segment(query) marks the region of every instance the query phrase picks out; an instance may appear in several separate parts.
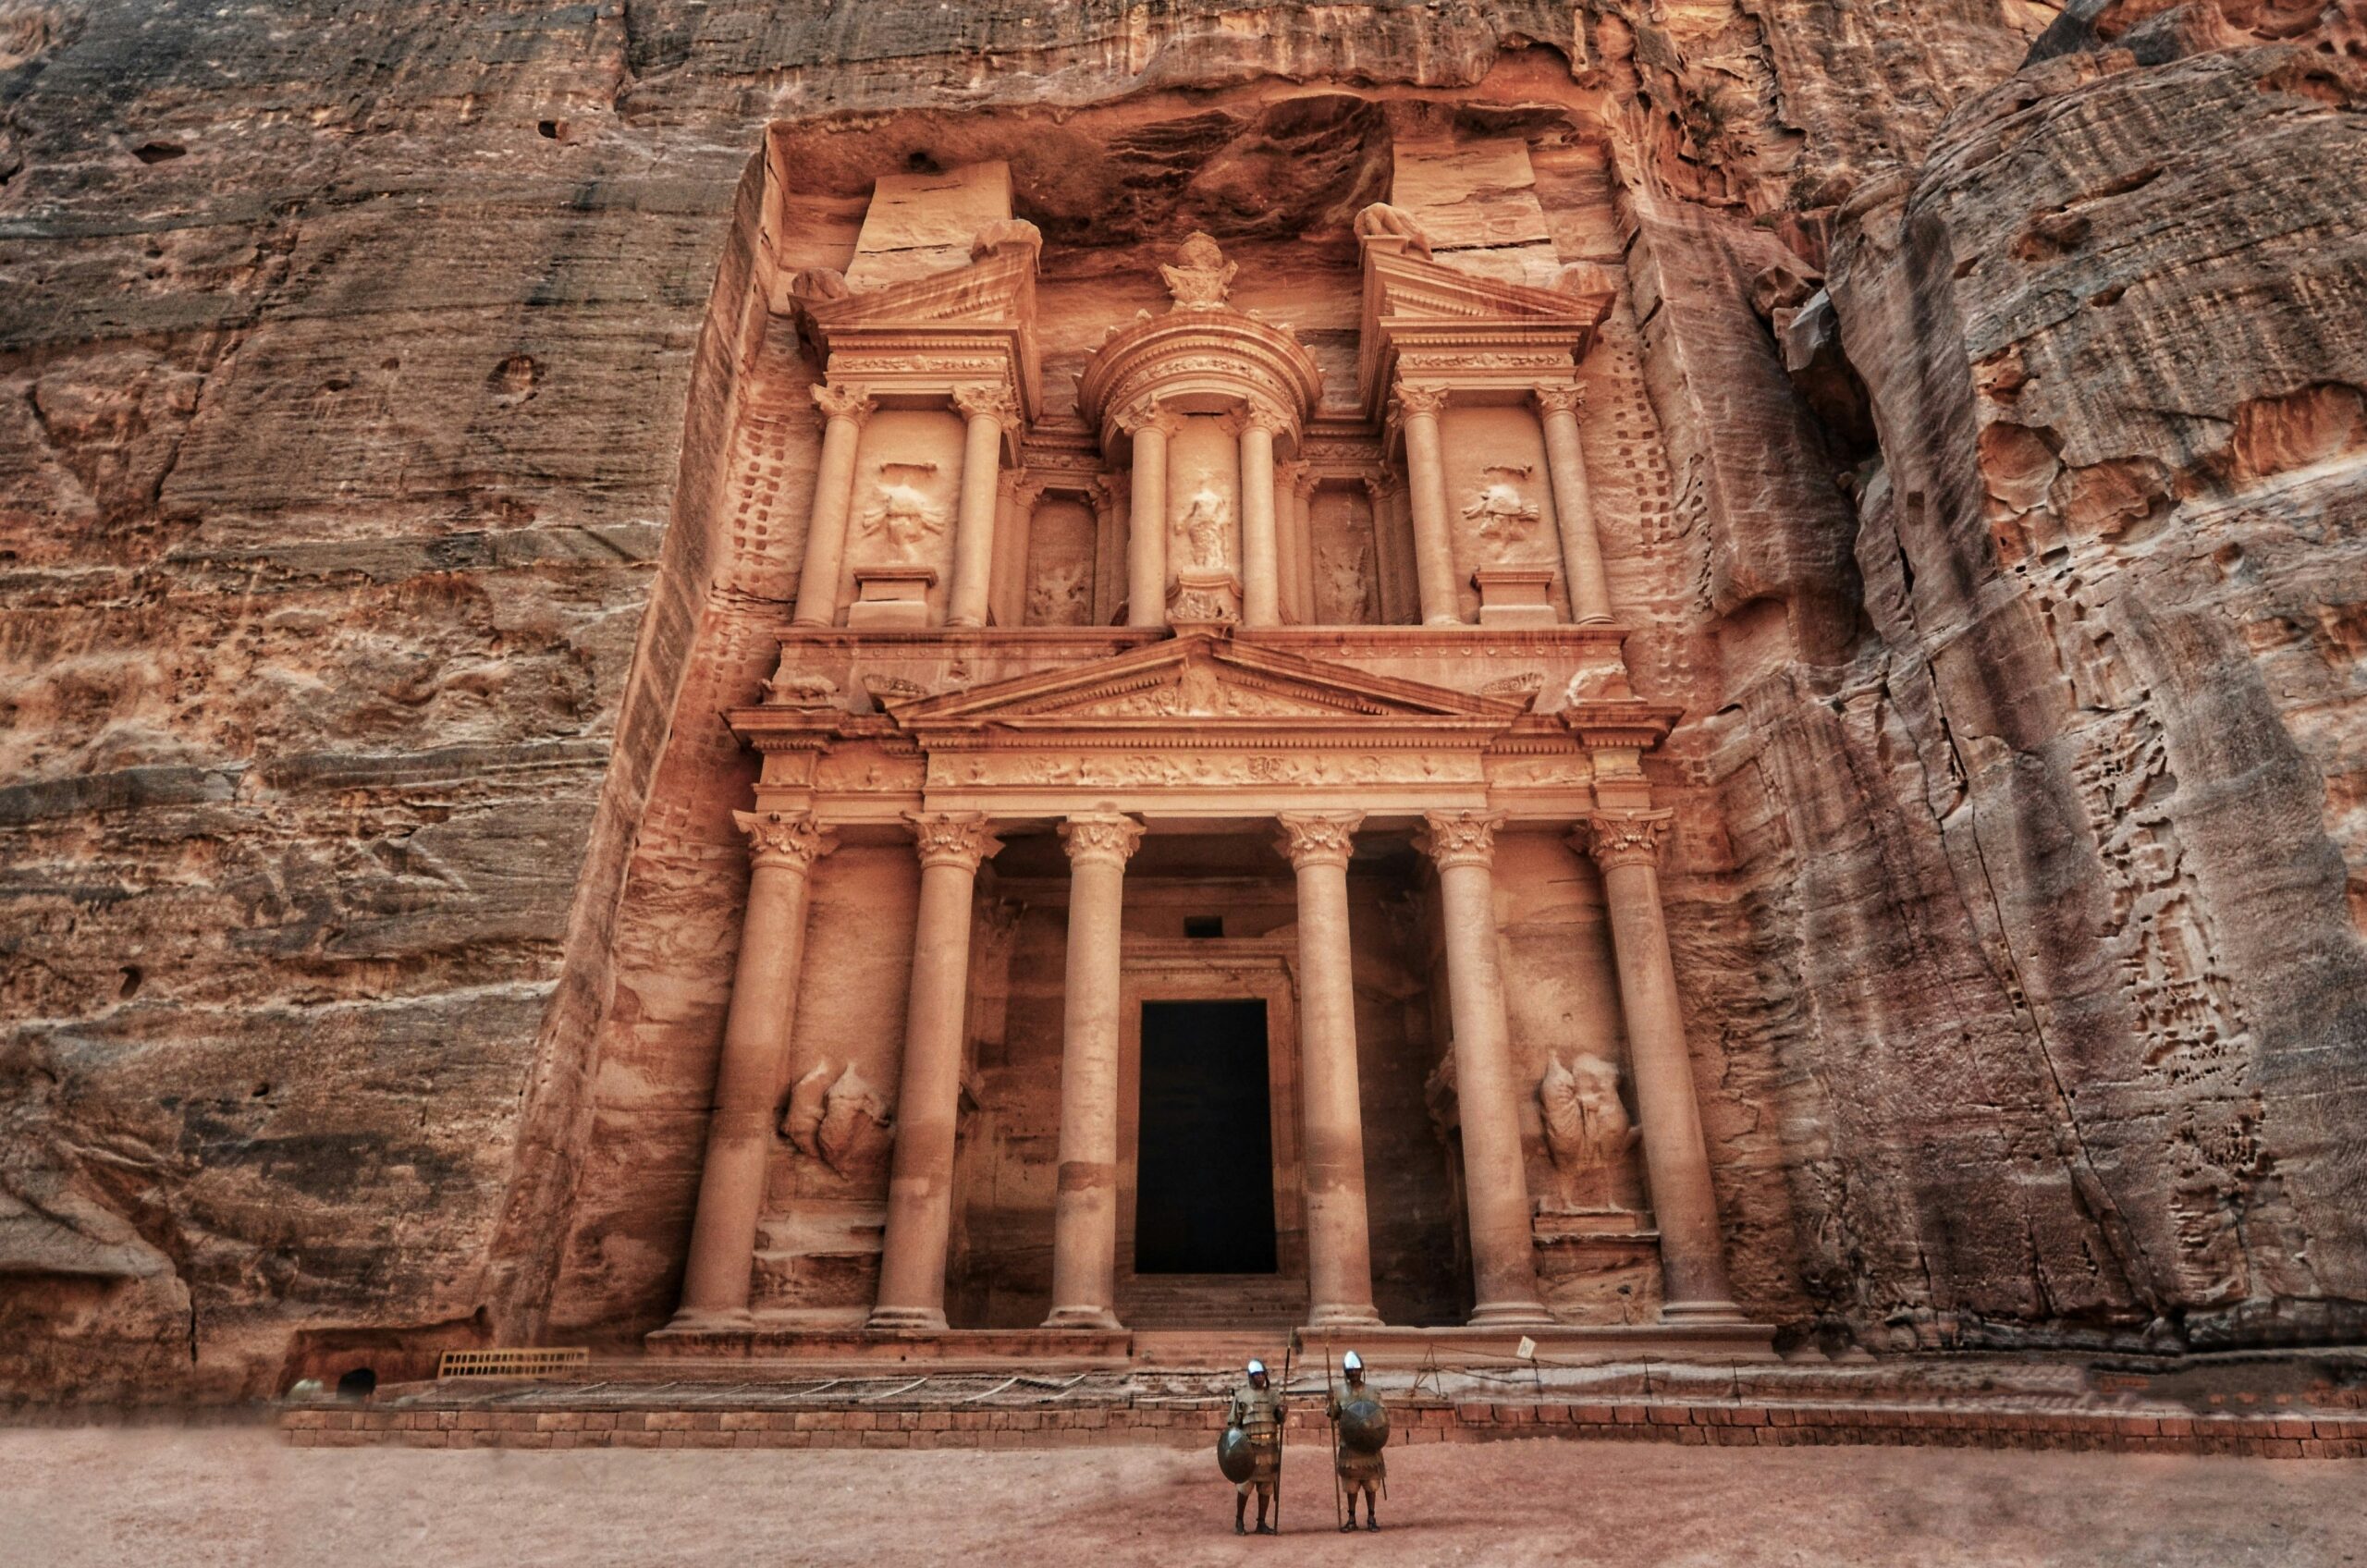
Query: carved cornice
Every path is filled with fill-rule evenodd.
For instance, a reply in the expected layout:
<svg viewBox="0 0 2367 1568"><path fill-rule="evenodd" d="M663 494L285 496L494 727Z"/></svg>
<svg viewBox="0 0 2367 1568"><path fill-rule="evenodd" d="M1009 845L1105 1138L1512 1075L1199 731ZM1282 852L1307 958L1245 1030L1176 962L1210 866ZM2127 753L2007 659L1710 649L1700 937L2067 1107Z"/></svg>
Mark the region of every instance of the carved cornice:
<svg viewBox="0 0 2367 1568"><path fill-rule="evenodd" d="M1586 405L1586 395L1583 388L1574 384L1540 385L1531 389L1531 395L1541 414L1565 413L1583 415Z"/></svg>
<svg viewBox="0 0 2367 1568"><path fill-rule="evenodd" d="M803 873L809 870L815 861L836 847L835 832L817 824L810 814L732 812L734 822L749 841L752 863L757 867L779 866Z"/></svg>
<svg viewBox="0 0 2367 1568"><path fill-rule="evenodd" d="M1018 417L1017 400L1003 386L988 384L974 384L955 387L950 397L953 405L966 419L991 418L1000 429L1010 429L1016 424Z"/></svg>
<svg viewBox="0 0 2367 1568"><path fill-rule="evenodd" d="M1673 810L1665 809L1643 812L1598 813L1588 818L1584 827L1572 833L1571 843L1589 854L1604 872L1621 866L1637 864L1657 866L1673 825Z"/></svg>
<svg viewBox="0 0 2367 1568"><path fill-rule="evenodd" d="M1232 405L1254 418L1263 412L1281 416L1276 430L1294 438L1321 397L1322 374L1294 334L1280 325L1232 311L1186 309L1129 324L1113 333L1094 354L1079 379L1078 408L1102 433L1105 450L1114 444L1138 407L1186 396L1200 399L1199 407Z"/></svg>
<svg viewBox="0 0 2367 1568"><path fill-rule="evenodd" d="M914 812L902 814L914 833L921 866L955 865L974 874L982 861L998 851L1003 846L988 830L987 817L982 812L939 813Z"/></svg>
<svg viewBox="0 0 2367 1568"><path fill-rule="evenodd" d="M1432 812L1423 813L1425 829L1415 836L1416 848L1431 858L1441 870L1466 865L1489 866L1492 862L1494 835L1506 820L1505 813L1457 812Z"/></svg>
<svg viewBox="0 0 2367 1568"><path fill-rule="evenodd" d="M1353 851L1354 836L1363 822L1363 813L1331 814L1286 813L1276 816L1282 831L1276 845L1296 870L1317 865L1346 866Z"/></svg>
<svg viewBox="0 0 2367 1568"><path fill-rule="evenodd" d="M1123 864L1134 854L1144 832L1144 824L1133 817L1118 814L1088 814L1071 816L1058 826L1058 833L1073 864L1096 863Z"/></svg>
<svg viewBox="0 0 2367 1568"><path fill-rule="evenodd" d="M863 387L832 382L813 386L810 393L817 408L828 420L850 419L860 428L877 409L878 405Z"/></svg>

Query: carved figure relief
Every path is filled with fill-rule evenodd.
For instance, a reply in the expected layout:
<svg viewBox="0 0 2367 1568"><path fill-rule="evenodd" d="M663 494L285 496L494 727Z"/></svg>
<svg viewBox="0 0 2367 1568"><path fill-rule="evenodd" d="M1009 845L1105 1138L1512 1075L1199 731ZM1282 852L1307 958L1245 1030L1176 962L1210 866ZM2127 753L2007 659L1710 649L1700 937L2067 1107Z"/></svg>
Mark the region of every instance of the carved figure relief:
<svg viewBox="0 0 2367 1568"><path fill-rule="evenodd" d="M888 1104L852 1063L841 1069L824 1060L794 1084L780 1130L799 1153L822 1161L835 1173L846 1177L866 1156L875 1157L887 1147Z"/></svg>
<svg viewBox="0 0 2367 1568"><path fill-rule="evenodd" d="M1090 617L1088 570L1083 562L1048 569L1031 587L1025 619L1029 625L1085 625Z"/></svg>
<svg viewBox="0 0 2367 1568"><path fill-rule="evenodd" d="M1159 268L1176 308L1222 308L1227 302L1231 283L1238 271L1237 263L1227 262L1212 236L1196 231L1183 241L1176 263Z"/></svg>
<svg viewBox="0 0 2367 1568"><path fill-rule="evenodd" d="M926 462L884 462L873 503L864 515L862 525L865 533L884 536L899 554L909 555L925 541L943 533L949 520L944 510L918 488L918 483L938 471L938 464Z"/></svg>
<svg viewBox="0 0 2367 1568"><path fill-rule="evenodd" d="M1619 1071L1615 1062L1582 1053L1567 1058L1553 1056L1536 1090L1548 1152L1562 1178L1564 1200L1575 1209L1625 1208L1620 1190L1628 1155L1640 1138L1619 1095Z"/></svg>
<svg viewBox="0 0 2367 1568"><path fill-rule="evenodd" d="M1492 544L1502 545L1526 540L1541 516L1539 505L1524 498L1516 485L1528 480L1534 472L1531 464L1490 466L1483 471L1490 482L1462 511L1464 517L1477 521L1478 534Z"/></svg>
<svg viewBox="0 0 2367 1568"><path fill-rule="evenodd" d="M1226 565L1227 545L1232 521L1230 502L1213 487L1204 486L1192 496L1181 522L1196 567L1220 570Z"/></svg>
<svg viewBox="0 0 2367 1568"><path fill-rule="evenodd" d="M840 705L838 683L826 677L810 673L777 673L765 683L766 700L772 704L803 707L831 707Z"/></svg>
<svg viewBox="0 0 2367 1568"><path fill-rule="evenodd" d="M1367 624L1378 619L1373 608L1368 548L1358 546L1318 550L1318 563L1324 587L1322 605L1334 624Z"/></svg>
<svg viewBox="0 0 2367 1568"><path fill-rule="evenodd" d="M1431 246L1411 214L1404 209L1384 202L1373 202L1360 211L1354 222L1354 231L1359 239L1386 238L1404 239L1412 253L1427 258L1431 255Z"/></svg>

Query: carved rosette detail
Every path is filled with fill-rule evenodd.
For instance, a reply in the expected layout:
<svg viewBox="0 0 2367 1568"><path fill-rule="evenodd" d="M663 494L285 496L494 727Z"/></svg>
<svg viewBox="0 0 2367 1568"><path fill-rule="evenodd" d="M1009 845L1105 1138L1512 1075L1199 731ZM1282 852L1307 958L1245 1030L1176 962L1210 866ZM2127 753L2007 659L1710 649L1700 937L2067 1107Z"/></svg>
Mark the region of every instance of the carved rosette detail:
<svg viewBox="0 0 2367 1568"><path fill-rule="evenodd" d="M1543 385L1532 388L1532 395L1540 412L1545 414L1563 413L1584 415L1587 397L1583 388L1574 384L1562 385Z"/></svg>
<svg viewBox="0 0 2367 1568"><path fill-rule="evenodd" d="M1342 814L1279 814L1277 820L1282 831L1276 845L1296 870L1317 865L1346 866L1354 850L1354 836L1363 822L1362 813Z"/></svg>
<svg viewBox="0 0 2367 1568"><path fill-rule="evenodd" d="M913 827L919 862L924 868L938 865L956 865L974 873L981 862L1003 847L988 830L986 814L973 813L904 813L904 818Z"/></svg>
<svg viewBox="0 0 2367 1568"><path fill-rule="evenodd" d="M817 824L810 814L733 812L733 820L749 841L752 863L757 866L779 866L802 872L809 871L814 862L836 847L835 830Z"/></svg>
<svg viewBox="0 0 2367 1568"><path fill-rule="evenodd" d="M1070 816L1057 828L1066 851L1073 864L1098 862L1124 864L1135 851L1146 829L1140 820L1120 814L1096 814Z"/></svg>
<svg viewBox="0 0 2367 1568"><path fill-rule="evenodd" d="M1448 388L1439 386L1410 384L1401 381L1394 386L1394 401L1398 417L1403 418L1423 415L1435 416L1446 408L1450 396Z"/></svg>
<svg viewBox="0 0 2367 1568"><path fill-rule="evenodd" d="M991 418L1002 428L1010 428L1017 423L1017 408L1015 400L1003 387L990 385L974 385L956 387L950 395L952 405L967 419Z"/></svg>
<svg viewBox="0 0 2367 1568"><path fill-rule="evenodd" d="M1416 848L1429 856L1441 870L1460 865L1491 865L1495 833L1506 820L1506 813L1463 812L1424 812L1425 830L1416 836Z"/></svg>
<svg viewBox="0 0 2367 1568"><path fill-rule="evenodd" d="M1657 865L1673 825L1673 811L1665 809L1651 812L1598 813L1588 819L1585 828L1573 835L1574 843L1589 853L1602 871L1631 864Z"/></svg>
<svg viewBox="0 0 2367 1568"><path fill-rule="evenodd" d="M835 383L815 386L811 390L815 403L826 418L831 420L851 419L860 427L877 408L877 402L861 388Z"/></svg>

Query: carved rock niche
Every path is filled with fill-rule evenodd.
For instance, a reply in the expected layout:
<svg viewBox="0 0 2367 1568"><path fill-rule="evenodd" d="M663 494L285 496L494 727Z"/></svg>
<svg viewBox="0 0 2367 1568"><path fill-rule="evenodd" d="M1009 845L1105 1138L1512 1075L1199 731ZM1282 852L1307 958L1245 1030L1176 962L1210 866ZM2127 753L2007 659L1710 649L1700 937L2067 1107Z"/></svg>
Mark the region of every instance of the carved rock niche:
<svg viewBox="0 0 2367 1568"><path fill-rule="evenodd" d="M1072 494L1049 493L1035 504L1028 527L1025 596L1022 610L1023 624L1029 626L1074 626L1091 623L1097 559L1098 521L1085 500Z"/></svg>
<svg viewBox="0 0 2367 1568"><path fill-rule="evenodd" d="M1381 620L1377 535L1369 496L1361 484L1319 486L1308 501L1308 523L1311 535L1312 594L1316 623L1328 626L1380 624Z"/></svg>
<svg viewBox="0 0 2367 1568"><path fill-rule="evenodd" d="M942 621L943 597L950 579L964 429L960 416L945 409L882 409L866 424L858 456L849 521L842 603L860 604L865 578L877 574L906 574L921 569L935 573L926 595L928 622Z"/></svg>
<svg viewBox="0 0 2367 1568"><path fill-rule="evenodd" d="M1466 405L1459 402L1447 408L1442 419L1445 477L1461 610L1466 619L1475 619L1481 601L1470 580L1474 570L1502 568L1558 569L1560 545L1542 430L1534 410L1515 404ZM1567 619L1566 592L1557 583L1552 598L1556 619Z"/></svg>
<svg viewBox="0 0 2367 1568"><path fill-rule="evenodd" d="M1236 423L1223 416L1209 414L1184 415L1171 446L1169 485L1170 518L1169 559L1171 576L1187 571L1238 574L1241 557L1239 450Z"/></svg>

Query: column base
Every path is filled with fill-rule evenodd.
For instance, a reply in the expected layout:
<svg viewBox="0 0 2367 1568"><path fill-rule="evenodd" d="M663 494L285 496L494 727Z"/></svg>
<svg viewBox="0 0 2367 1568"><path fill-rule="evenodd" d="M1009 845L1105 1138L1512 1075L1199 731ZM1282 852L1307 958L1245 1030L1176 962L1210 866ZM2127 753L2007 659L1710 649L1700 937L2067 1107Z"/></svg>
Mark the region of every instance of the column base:
<svg viewBox="0 0 2367 1568"><path fill-rule="evenodd" d="M1122 1328L1113 1310L1106 1307L1089 1306L1056 1307L1042 1325L1045 1329L1066 1329L1117 1330Z"/></svg>
<svg viewBox="0 0 2367 1568"><path fill-rule="evenodd" d="M1670 1324L1731 1324L1746 1322L1746 1317L1737 1305L1730 1301L1679 1301L1664 1303L1660 1311L1660 1321Z"/></svg>
<svg viewBox="0 0 2367 1568"><path fill-rule="evenodd" d="M1469 625L1458 615L1441 615L1425 618L1423 623L1426 627L1464 629Z"/></svg>
<svg viewBox="0 0 2367 1568"><path fill-rule="evenodd" d="M1312 1329L1368 1329L1383 1327L1383 1321L1371 1305L1318 1305L1311 1309L1306 1327Z"/></svg>
<svg viewBox="0 0 2367 1568"><path fill-rule="evenodd" d="M1539 1327L1547 1328L1558 1326L1558 1321L1540 1303L1532 1301L1480 1303L1467 1321L1469 1327L1479 1328Z"/></svg>
<svg viewBox="0 0 2367 1568"><path fill-rule="evenodd" d="M712 1309L685 1307L678 1311L667 1325L667 1331L701 1332L745 1330L753 1326L752 1314L747 1307Z"/></svg>
<svg viewBox="0 0 2367 1568"><path fill-rule="evenodd" d="M941 1309L884 1306L875 1308L866 1319L865 1328L869 1329L912 1330L943 1332L949 1325Z"/></svg>
<svg viewBox="0 0 2367 1568"><path fill-rule="evenodd" d="M1584 626L1606 626L1615 624L1617 619L1610 614L1597 614L1595 615L1582 615L1576 618L1573 624Z"/></svg>

